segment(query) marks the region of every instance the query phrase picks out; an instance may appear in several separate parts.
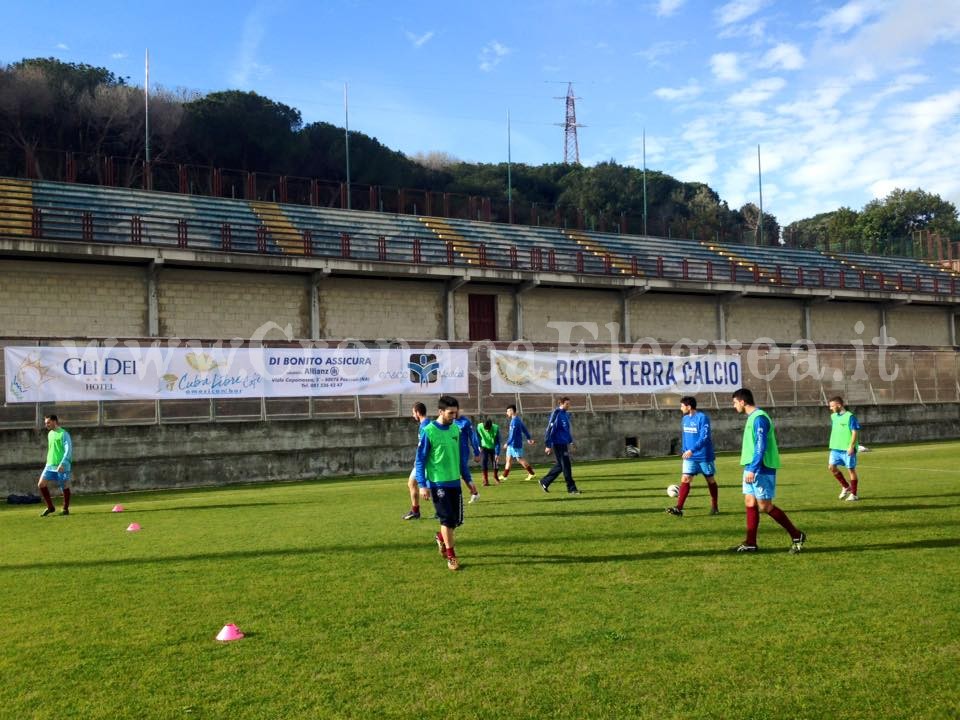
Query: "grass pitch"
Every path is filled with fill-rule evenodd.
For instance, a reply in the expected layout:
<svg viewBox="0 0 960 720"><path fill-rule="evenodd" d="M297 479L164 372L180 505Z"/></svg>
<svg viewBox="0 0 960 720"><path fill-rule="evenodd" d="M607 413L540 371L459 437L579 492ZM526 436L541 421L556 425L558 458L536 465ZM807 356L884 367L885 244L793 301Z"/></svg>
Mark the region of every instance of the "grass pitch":
<svg viewBox="0 0 960 720"><path fill-rule="evenodd" d="M788 555L789 538L776 523L762 517L757 556L733 556L727 549L742 540L744 523L736 457L718 459L722 515L711 517L705 485L697 478L683 518L667 516L665 486L680 479L677 458L574 464L582 497L566 497L561 480L548 496L518 471L501 487L484 488L457 535L462 571L448 572L432 540L436 522L399 520L407 505L404 477L395 477L75 498L71 517L38 518L40 506L3 506L0 512L0 717L5 718L671 718L956 718L960 704L960 443L880 447L861 457L861 503L841 503L822 450L785 452L776 499L809 538L802 555ZM248 637L222 646L213 637L231 621ZM131 521L143 525L140 533L124 532ZM109 512L116 502L128 507L122 515Z"/></svg>

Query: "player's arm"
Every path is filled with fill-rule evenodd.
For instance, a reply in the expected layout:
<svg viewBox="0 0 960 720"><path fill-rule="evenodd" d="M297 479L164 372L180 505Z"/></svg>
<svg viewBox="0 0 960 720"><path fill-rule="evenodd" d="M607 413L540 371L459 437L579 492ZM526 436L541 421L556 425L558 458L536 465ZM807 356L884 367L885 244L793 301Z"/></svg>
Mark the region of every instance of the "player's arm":
<svg viewBox="0 0 960 720"><path fill-rule="evenodd" d="M860 426L859 422L856 417L851 415L849 426L851 431L851 438L850 445L847 452L849 456L855 455L857 451Z"/></svg>
<svg viewBox="0 0 960 720"><path fill-rule="evenodd" d="M414 473L416 481L421 490L421 494L428 493L427 482L425 475L425 467L430 450L430 444L429 439L426 433L422 432L419 439L414 466Z"/></svg>
<svg viewBox="0 0 960 720"><path fill-rule="evenodd" d="M63 443L64 453L58 466L58 472L61 472L66 463L72 463L72 440L69 432L63 432Z"/></svg>
<svg viewBox="0 0 960 720"><path fill-rule="evenodd" d="M703 418L700 422L698 428L698 434L697 439L692 449L694 453L701 451L706 447L710 440L710 435L711 431L710 422L704 415Z"/></svg>
<svg viewBox="0 0 960 720"><path fill-rule="evenodd" d="M521 433L521 437L526 439L528 443L532 445L536 443L528 429L521 419L518 418L518 426ZM522 445L522 439L521 442Z"/></svg>
<svg viewBox="0 0 960 720"><path fill-rule="evenodd" d="M493 447L496 456L499 457L501 444L501 435L498 427L494 440Z"/></svg>
<svg viewBox="0 0 960 720"><path fill-rule="evenodd" d="M557 421L557 410L554 410L549 419L546 428L544 438L545 452L549 454L553 445L552 434L553 436L554 425Z"/></svg>
<svg viewBox="0 0 960 720"><path fill-rule="evenodd" d="M472 483L472 475L469 467L470 449L470 441L465 433L461 433L460 440L460 468L461 478L468 483Z"/></svg>
<svg viewBox="0 0 960 720"><path fill-rule="evenodd" d="M760 416L754 424L754 433L755 447L753 459L745 468L746 471L755 474L760 471L765 452L770 429L770 423L765 417Z"/></svg>

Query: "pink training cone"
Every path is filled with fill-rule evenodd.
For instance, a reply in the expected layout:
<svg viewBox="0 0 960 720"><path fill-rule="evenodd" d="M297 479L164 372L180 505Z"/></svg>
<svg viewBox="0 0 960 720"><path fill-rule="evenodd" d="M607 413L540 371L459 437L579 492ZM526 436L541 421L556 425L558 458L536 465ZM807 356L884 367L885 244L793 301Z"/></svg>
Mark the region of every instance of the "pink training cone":
<svg viewBox="0 0 960 720"><path fill-rule="evenodd" d="M131 523L127 528L127 532L137 532L141 530L141 526L137 523Z"/></svg>
<svg viewBox="0 0 960 720"><path fill-rule="evenodd" d="M112 508L111 512L117 513L122 512L124 511L124 507L122 505L118 504Z"/></svg>
<svg viewBox="0 0 960 720"><path fill-rule="evenodd" d="M216 637L216 640L223 642L228 642L241 639L244 637L244 633L240 632L236 625L231 623L224 626Z"/></svg>

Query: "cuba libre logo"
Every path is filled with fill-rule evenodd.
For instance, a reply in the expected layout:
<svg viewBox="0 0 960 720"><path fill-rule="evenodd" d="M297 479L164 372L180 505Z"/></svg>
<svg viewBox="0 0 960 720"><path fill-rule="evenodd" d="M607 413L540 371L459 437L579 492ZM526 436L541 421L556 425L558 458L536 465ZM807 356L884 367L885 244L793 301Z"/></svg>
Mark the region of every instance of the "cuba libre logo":
<svg viewBox="0 0 960 720"><path fill-rule="evenodd" d="M262 382L262 377L257 373L248 374L244 372L237 374L223 374L219 372L202 373L184 373L178 376L170 374L162 376L160 389L171 391L177 390L189 395L241 395L250 390L259 386Z"/></svg>

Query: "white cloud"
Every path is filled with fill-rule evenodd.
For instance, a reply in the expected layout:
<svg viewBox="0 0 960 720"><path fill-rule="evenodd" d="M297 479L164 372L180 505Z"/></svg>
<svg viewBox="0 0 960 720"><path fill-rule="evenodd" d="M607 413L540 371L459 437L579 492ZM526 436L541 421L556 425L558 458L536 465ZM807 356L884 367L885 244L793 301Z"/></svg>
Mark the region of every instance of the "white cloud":
<svg viewBox="0 0 960 720"><path fill-rule="evenodd" d="M718 23L722 26L728 26L739 22L755 14L766 4L766 0L733 0L718 8L715 12Z"/></svg>
<svg viewBox="0 0 960 720"><path fill-rule="evenodd" d="M932 96L921 101L903 104L895 108L891 114L889 124L895 129L902 130L912 133L919 133L927 131L937 125L960 115L960 89L949 92Z"/></svg>
<svg viewBox="0 0 960 720"><path fill-rule="evenodd" d="M231 81L241 88L248 88L251 79L259 79L269 74L272 70L268 65L262 64L257 60L260 45L266 32L267 6L259 2L246 17L244 23L236 66L231 75Z"/></svg>
<svg viewBox="0 0 960 720"><path fill-rule="evenodd" d="M483 47L478 58L480 71L488 72L500 64L504 57L511 53L511 49L497 41L494 40Z"/></svg>
<svg viewBox="0 0 960 720"><path fill-rule="evenodd" d="M739 56L735 53L729 52L713 54L710 59L710 63L711 71L718 80L725 82L734 82L740 80L743 76L743 72L739 66Z"/></svg>
<svg viewBox="0 0 960 720"><path fill-rule="evenodd" d="M657 5L656 14L660 17L667 17L673 14L684 4L686 0L659 0Z"/></svg>
<svg viewBox="0 0 960 720"><path fill-rule="evenodd" d="M766 101L782 89L786 83L782 78L774 77L751 82L749 86L738 92L728 98L728 103L734 106L752 106Z"/></svg>
<svg viewBox="0 0 960 720"><path fill-rule="evenodd" d="M854 0L828 13L817 22L818 26L830 32L843 34L860 25L877 10L878 6L877 2L869 2L862 0Z"/></svg>
<svg viewBox="0 0 960 720"><path fill-rule="evenodd" d="M128 57L128 53L124 52L113 52L110 57L113 59L118 60L124 59Z"/></svg>
<svg viewBox="0 0 960 720"><path fill-rule="evenodd" d="M674 54L680 51L688 43L681 41L659 41L645 49L635 52L634 55L645 59L650 66L664 66L660 59Z"/></svg>
<svg viewBox="0 0 960 720"><path fill-rule="evenodd" d="M434 35L434 31L429 31L419 36L409 31L405 31L405 35L408 40L415 49L418 49L428 42Z"/></svg>
<svg viewBox="0 0 960 720"><path fill-rule="evenodd" d="M719 167L718 159L715 153L708 153L694 159L684 168L677 171L676 176L679 180L690 182L704 182L709 184L711 177Z"/></svg>
<svg viewBox="0 0 960 720"><path fill-rule="evenodd" d="M62 42L55 44L55 48L61 50L69 50L69 46L66 44Z"/></svg>
<svg viewBox="0 0 960 720"><path fill-rule="evenodd" d="M654 95L660 99L672 102L681 102L691 100L695 98L701 94L702 89L695 80L690 80L686 85L678 88L671 88L667 87L659 88L654 91Z"/></svg>
<svg viewBox="0 0 960 720"><path fill-rule="evenodd" d="M803 67L805 63L805 58L797 46L790 43L780 43L772 48L766 53L761 62L761 66L766 68L790 70L797 70Z"/></svg>

